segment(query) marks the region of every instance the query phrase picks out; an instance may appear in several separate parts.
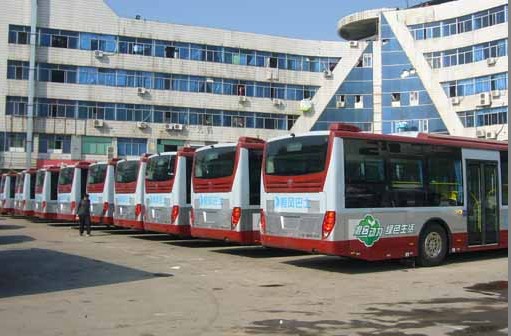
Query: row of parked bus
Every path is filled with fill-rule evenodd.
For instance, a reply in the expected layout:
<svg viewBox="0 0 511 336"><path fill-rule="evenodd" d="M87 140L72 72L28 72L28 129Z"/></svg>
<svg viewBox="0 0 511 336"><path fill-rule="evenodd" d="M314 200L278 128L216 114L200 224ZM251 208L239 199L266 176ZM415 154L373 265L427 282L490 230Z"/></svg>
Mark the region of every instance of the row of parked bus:
<svg viewBox="0 0 511 336"><path fill-rule="evenodd" d="M90 194L92 223L209 239L225 240L242 244L253 244L371 260L393 259L415 257L422 266L440 265L448 253L507 248L508 218L508 144L503 142L425 134L409 134L405 136L368 134L352 126L339 124L326 131L284 136L267 141L243 137L236 143L217 144L196 149L186 148L173 152L144 155L140 158L93 163L81 162L72 165L47 167L3 174L0 187L1 212L47 219L74 220L79 200L84 193Z"/></svg>

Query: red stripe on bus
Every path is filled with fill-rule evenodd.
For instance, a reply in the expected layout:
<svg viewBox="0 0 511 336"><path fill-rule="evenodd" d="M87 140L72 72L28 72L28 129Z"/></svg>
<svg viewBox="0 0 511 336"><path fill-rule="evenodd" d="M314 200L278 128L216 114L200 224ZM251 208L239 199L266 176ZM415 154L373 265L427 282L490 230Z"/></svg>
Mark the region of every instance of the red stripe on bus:
<svg viewBox="0 0 511 336"><path fill-rule="evenodd" d="M259 231L240 231L242 232L235 231L215 229L205 228L198 228L191 226L191 236L193 237L207 239L228 241L246 245L260 244L260 235Z"/></svg>
<svg viewBox="0 0 511 336"><path fill-rule="evenodd" d="M114 225L119 227L136 229L139 230L144 230L144 225L143 221L131 220L119 219L115 219L114 217Z"/></svg>
<svg viewBox="0 0 511 336"><path fill-rule="evenodd" d="M91 216L91 223L98 224L112 225L114 224L114 220L113 217L92 216Z"/></svg>
<svg viewBox="0 0 511 336"><path fill-rule="evenodd" d="M34 212L34 216L41 219L50 219L54 220L57 219L57 213L50 213Z"/></svg>
<svg viewBox="0 0 511 336"><path fill-rule="evenodd" d="M58 213L56 218L59 220L70 221L76 221L76 215L70 214L62 214Z"/></svg>
<svg viewBox="0 0 511 336"><path fill-rule="evenodd" d="M151 223L144 222L144 226L145 230L150 231L169 234L176 235L183 237L190 237L191 235L190 225L173 225L169 224Z"/></svg>

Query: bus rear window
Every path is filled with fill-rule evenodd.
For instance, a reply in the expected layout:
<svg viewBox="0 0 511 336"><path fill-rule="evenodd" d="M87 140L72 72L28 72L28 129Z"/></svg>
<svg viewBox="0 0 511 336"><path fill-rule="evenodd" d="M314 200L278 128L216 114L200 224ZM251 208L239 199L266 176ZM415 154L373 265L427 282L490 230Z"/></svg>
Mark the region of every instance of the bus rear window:
<svg viewBox="0 0 511 336"><path fill-rule="evenodd" d="M74 175L74 167L69 167L67 168L62 168L60 171L58 183L60 185L68 185L72 184Z"/></svg>
<svg viewBox="0 0 511 336"><path fill-rule="evenodd" d="M119 162L117 165L117 169L115 177L115 182L120 183L131 183L136 181L138 173L139 161L125 161L123 162Z"/></svg>
<svg viewBox="0 0 511 336"><path fill-rule="evenodd" d="M174 178L175 156L173 155L163 155L161 156L157 156L150 158L147 166L146 175L146 179L149 181L154 181L159 182L172 180Z"/></svg>
<svg viewBox="0 0 511 336"><path fill-rule="evenodd" d="M36 177L36 187L38 188L42 188L44 186L44 182L46 171L38 171Z"/></svg>
<svg viewBox="0 0 511 336"><path fill-rule="evenodd" d="M236 147L232 147L214 148L200 151L196 153L194 177L205 179L211 179L231 176L233 173L235 161Z"/></svg>
<svg viewBox="0 0 511 336"><path fill-rule="evenodd" d="M16 183L16 193L21 193L23 192L24 180L24 174L21 174L17 176Z"/></svg>
<svg viewBox="0 0 511 336"><path fill-rule="evenodd" d="M10 197L14 197L16 189L16 180L14 176L11 176L10 183Z"/></svg>
<svg viewBox="0 0 511 336"><path fill-rule="evenodd" d="M6 177L4 176L2 176L0 184L0 192L2 192L3 194L4 190Z"/></svg>
<svg viewBox="0 0 511 336"><path fill-rule="evenodd" d="M88 176L87 180L87 184L93 184L104 183L106 178L107 170L107 164L97 164L95 165L91 165L89 168Z"/></svg>
<svg viewBox="0 0 511 336"><path fill-rule="evenodd" d="M310 136L289 138L267 143L265 172L267 175L286 176L292 176L303 175L321 172L325 170L325 165L327 154L329 137L326 135L322 136Z"/></svg>

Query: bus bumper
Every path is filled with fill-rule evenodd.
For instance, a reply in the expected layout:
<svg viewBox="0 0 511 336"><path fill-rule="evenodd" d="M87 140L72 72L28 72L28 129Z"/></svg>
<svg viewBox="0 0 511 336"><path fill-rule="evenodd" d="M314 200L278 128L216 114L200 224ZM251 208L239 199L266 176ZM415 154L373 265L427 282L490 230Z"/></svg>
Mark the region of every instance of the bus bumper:
<svg viewBox="0 0 511 336"><path fill-rule="evenodd" d="M176 225L168 224L152 223L144 222L144 226L145 230L150 231L169 234L176 235L184 237L190 237L191 235L191 230L189 225Z"/></svg>
<svg viewBox="0 0 511 336"><path fill-rule="evenodd" d="M91 223L95 224L114 225L114 221L113 217L97 216L91 216Z"/></svg>
<svg viewBox="0 0 511 336"><path fill-rule="evenodd" d="M240 231L242 232L215 229L205 228L198 228L191 226L191 233L192 237L207 239L227 241L237 243L243 245L251 245L260 243L260 235L259 231Z"/></svg>
<svg viewBox="0 0 511 336"><path fill-rule="evenodd" d="M142 221L123 219L114 219L113 221L114 225L118 227L129 228L139 230L144 230L144 224Z"/></svg>
<svg viewBox="0 0 511 336"><path fill-rule="evenodd" d="M70 214L59 214L61 213L57 214L57 218L58 220L69 221L76 221L76 215Z"/></svg>
<svg viewBox="0 0 511 336"><path fill-rule="evenodd" d="M53 220L57 219L57 213L50 213L34 212L34 217L41 219L46 219Z"/></svg>

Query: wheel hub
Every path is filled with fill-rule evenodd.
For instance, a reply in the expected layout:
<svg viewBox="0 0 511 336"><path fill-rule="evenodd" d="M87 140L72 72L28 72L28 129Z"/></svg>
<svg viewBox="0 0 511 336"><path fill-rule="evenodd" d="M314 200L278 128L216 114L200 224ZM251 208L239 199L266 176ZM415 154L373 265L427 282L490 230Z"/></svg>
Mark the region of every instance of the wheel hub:
<svg viewBox="0 0 511 336"><path fill-rule="evenodd" d="M439 256L442 251L442 238L440 234L436 232L430 232L426 237L424 244L424 249L425 253L428 258L435 258Z"/></svg>

